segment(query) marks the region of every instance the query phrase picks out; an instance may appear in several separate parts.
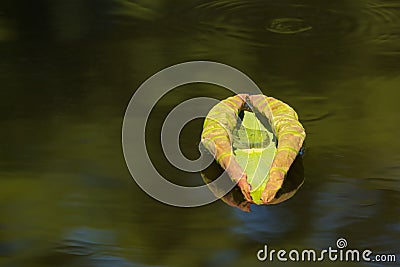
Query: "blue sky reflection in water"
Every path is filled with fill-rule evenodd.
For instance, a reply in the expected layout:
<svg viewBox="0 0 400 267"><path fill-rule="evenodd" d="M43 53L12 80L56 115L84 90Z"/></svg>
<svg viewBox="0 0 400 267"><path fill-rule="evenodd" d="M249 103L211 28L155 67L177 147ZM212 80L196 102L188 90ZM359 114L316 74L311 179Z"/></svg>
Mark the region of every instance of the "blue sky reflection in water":
<svg viewBox="0 0 400 267"><path fill-rule="evenodd" d="M106 1L23 1L0 2L0 79L2 86L0 93L1 152L0 165L0 265L5 266L260 266L254 253L265 244L278 248L309 248L322 249L334 245L338 237L345 237L352 248L368 248L377 253L395 253L399 261L400 230L399 205L400 146L398 121L400 92L400 5L392 1L133 1L120 0ZM126 168L121 149L121 125L125 108L135 89L152 74L168 66L190 60L214 60L233 66L249 75L267 95L283 100L296 109L307 132L306 151L304 158L305 183L293 198L276 206L253 207L253 213L245 213L220 201L204 207L188 209L170 207L151 199L134 184ZM231 94L225 89L208 85L186 85L178 88L160 100L150 118L148 135L150 156L159 171L172 181L185 185L203 184L200 174L182 172L172 167L161 154L159 131L168 112L181 102L197 96L205 96L223 99ZM190 158L197 158L202 121L196 119L184 128L180 139L183 153ZM298 266L310 263L286 263ZM342 266L340 262L326 264Z"/></svg>

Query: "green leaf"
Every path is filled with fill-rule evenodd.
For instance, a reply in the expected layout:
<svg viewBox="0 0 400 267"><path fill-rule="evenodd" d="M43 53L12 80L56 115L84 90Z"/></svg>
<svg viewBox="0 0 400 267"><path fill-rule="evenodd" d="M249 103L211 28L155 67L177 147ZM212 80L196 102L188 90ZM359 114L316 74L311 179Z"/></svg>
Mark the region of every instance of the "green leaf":
<svg viewBox="0 0 400 267"><path fill-rule="evenodd" d="M233 145L235 157L239 164L244 170L247 175L248 181L252 185L251 195L255 204L262 204L261 195L268 181L268 174L276 152L276 148L277 144L276 139L270 127L265 127L260 121L254 113L245 111L243 121L238 129L233 132Z"/></svg>

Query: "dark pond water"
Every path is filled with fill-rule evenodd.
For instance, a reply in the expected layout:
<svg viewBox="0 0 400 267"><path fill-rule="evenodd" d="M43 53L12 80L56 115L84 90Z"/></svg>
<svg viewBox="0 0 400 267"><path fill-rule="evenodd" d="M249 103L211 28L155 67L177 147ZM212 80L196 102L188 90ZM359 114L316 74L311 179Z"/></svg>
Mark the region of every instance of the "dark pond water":
<svg viewBox="0 0 400 267"><path fill-rule="evenodd" d="M247 1L241 0L199 1L127 1L123 0L5 1L0 2L0 134L1 142L0 165L0 265L6 266L266 266L257 260L256 252L266 244L273 249L324 249L335 245L338 238L346 238L349 248L370 249L375 253L392 253L400 260L400 136L400 2L387 0L321 1ZM265 94L285 101L296 109L307 131L306 152L303 161L306 182L293 198L278 205L253 207L253 212L245 213L220 201L198 208L177 208L160 203L148 196L133 182L124 161L121 145L121 126L125 109L134 91L150 76L163 68L190 60L213 60L236 67L252 78ZM179 184L202 184L202 179L199 173L184 173L172 167L160 153L158 130L168 112L182 101L199 96L222 99L232 95L228 90L203 84L183 86L165 96L152 113L148 138L151 158L159 170ZM190 157L196 158L202 122L196 119L185 127L181 136L182 151ZM284 266L307 266L311 263L286 262ZM326 265L344 266L343 262L325 262ZM392 266L396 263L385 263L381 266Z"/></svg>

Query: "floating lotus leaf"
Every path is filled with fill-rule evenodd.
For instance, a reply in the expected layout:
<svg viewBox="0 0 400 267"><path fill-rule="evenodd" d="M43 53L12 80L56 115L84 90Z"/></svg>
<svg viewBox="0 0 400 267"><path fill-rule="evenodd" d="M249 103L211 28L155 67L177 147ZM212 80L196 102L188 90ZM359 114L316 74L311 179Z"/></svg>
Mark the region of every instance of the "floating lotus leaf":
<svg viewBox="0 0 400 267"><path fill-rule="evenodd" d="M202 143L214 156L217 161L227 172L233 181L237 182L247 200L257 204L267 204L274 203L275 196L281 187L288 171L302 146L305 136L305 131L298 119L296 112L288 105L276 99L262 95L255 95L241 94L222 101L211 109L204 122L202 136ZM246 110L242 122L239 118L240 110ZM266 123L262 123L263 118Z"/></svg>

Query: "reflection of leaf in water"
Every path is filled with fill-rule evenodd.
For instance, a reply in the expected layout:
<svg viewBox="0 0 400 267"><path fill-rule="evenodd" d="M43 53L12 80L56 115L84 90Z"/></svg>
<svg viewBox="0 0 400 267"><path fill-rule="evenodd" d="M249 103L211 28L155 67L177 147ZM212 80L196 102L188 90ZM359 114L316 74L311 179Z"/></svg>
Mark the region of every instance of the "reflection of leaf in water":
<svg viewBox="0 0 400 267"><path fill-rule="evenodd" d="M274 201L269 204L277 204L287 200L291 198L298 190L304 182L304 169L302 161L302 158L299 154L291 166L286 178L280 190L276 193ZM224 193L223 188L221 192L217 184L212 184L213 181L220 178L224 171L221 166L214 162L201 172L201 175L205 183L207 184L214 195L219 196ZM250 208L250 204L244 197L239 187L237 185L228 193L224 195L221 199L227 204L238 208L242 210L247 212L251 211ZM205 153L209 153L207 149L203 148Z"/></svg>
<svg viewBox="0 0 400 267"><path fill-rule="evenodd" d="M233 144L235 157L239 164L244 170L248 177L248 181L252 187L251 195L255 204L262 204L261 195L265 187L268 180L268 175L276 150L276 139L273 133L269 130L259 121L254 113L245 111L243 121L238 129L233 134L234 143Z"/></svg>

